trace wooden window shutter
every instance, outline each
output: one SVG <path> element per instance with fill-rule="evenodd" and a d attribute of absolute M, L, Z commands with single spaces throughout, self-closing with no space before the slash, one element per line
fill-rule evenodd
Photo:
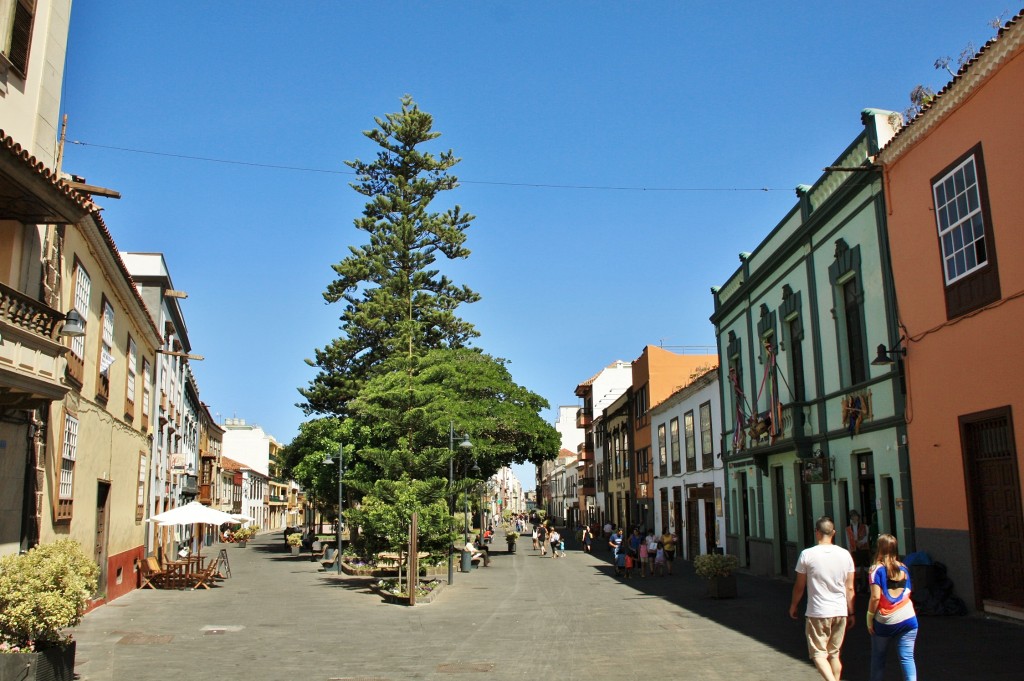
<path fill-rule="evenodd" d="M 11 36 L 11 44 L 8 57 L 13 67 L 24 77 L 27 73 L 27 67 L 31 42 L 32 28 L 34 17 L 34 0 L 18 0 L 16 4 Z"/>

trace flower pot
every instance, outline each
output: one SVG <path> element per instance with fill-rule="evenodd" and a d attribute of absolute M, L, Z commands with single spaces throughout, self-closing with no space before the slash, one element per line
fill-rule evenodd
<path fill-rule="evenodd" d="M 236 543 L 237 546 L 241 548 L 245 548 L 247 544 L 247 540 L 238 540 Z"/>
<path fill-rule="evenodd" d="M 298 556 L 300 553 L 301 547 L 299 546 L 290 546 L 292 556 Z"/>
<path fill-rule="evenodd" d="M 67 644 L 46 649 L 35 652 L 7 653 L 0 654 L 0 681 L 71 681 L 74 677 L 74 667 L 76 643 L 73 641 Z"/>
<path fill-rule="evenodd" d="M 508 541 L 507 544 L 507 548 L 509 553 L 515 553 L 516 551 L 517 543 L 514 541 Z"/>
<path fill-rule="evenodd" d="M 714 577 L 708 580 L 708 595 L 712 598 L 720 599 L 725 598 L 735 598 L 737 595 L 737 583 L 735 574 L 731 574 L 727 576 Z"/>

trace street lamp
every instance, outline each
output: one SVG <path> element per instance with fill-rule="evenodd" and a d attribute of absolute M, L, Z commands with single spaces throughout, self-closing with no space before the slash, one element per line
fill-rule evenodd
<path fill-rule="evenodd" d="M 338 575 L 342 574 L 342 552 L 343 494 L 343 444 L 339 443 L 338 450 L 338 468 L 339 472 L 338 491 L 338 521 L 336 534 L 338 553 L 336 560 Z M 334 461 L 329 453 L 322 463 L 325 465 L 333 465 Z"/>
<path fill-rule="evenodd" d="M 450 454 L 449 463 L 449 490 L 451 490 L 453 485 L 453 466 L 455 450 L 454 439 L 454 424 L 450 421 L 449 444 L 449 450 Z M 448 554 L 448 584 L 452 585 L 454 576 L 453 565 L 453 548 L 449 541 Z M 472 446 L 468 434 L 464 434 L 463 441 L 459 443 L 459 447 L 468 451 Z M 454 497 L 452 497 L 449 503 L 450 514 L 454 515 Z M 466 533 L 468 538 L 468 527 Z"/>

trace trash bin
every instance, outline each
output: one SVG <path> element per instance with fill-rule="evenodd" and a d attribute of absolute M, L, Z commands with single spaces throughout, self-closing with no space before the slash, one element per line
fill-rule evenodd
<path fill-rule="evenodd" d="M 461 553 L 461 571 L 465 573 L 470 571 L 472 566 L 472 555 L 470 552 L 463 550 Z"/>

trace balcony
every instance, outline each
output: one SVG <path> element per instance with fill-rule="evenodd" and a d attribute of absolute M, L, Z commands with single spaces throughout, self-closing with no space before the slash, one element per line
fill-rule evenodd
<path fill-rule="evenodd" d="M 57 339 L 57 326 L 63 319 L 63 314 L 5 285 L 0 283 L 0 386 L 0 408 L 30 409 L 45 405 L 49 401 L 62 399 L 69 389 L 62 380 L 66 364 L 64 356 L 67 350 Z"/>
<path fill-rule="evenodd" d="M 584 406 L 578 409 L 576 416 L 576 427 L 583 429 L 589 427 L 592 422 L 592 415 Z"/>
<path fill-rule="evenodd" d="M 596 481 L 594 477 L 581 477 L 579 480 L 579 486 L 584 496 L 596 496 Z"/>
<path fill-rule="evenodd" d="M 183 496 L 196 496 L 198 493 L 198 478 L 194 475 L 185 475 L 181 477 L 180 487 L 180 491 Z"/>
<path fill-rule="evenodd" d="M 773 441 L 770 431 L 767 412 L 760 413 L 757 424 L 746 429 L 746 450 L 756 450 L 785 443 L 798 449 L 809 441 L 809 437 L 815 432 L 814 417 L 815 411 L 810 403 L 791 403 L 782 406 L 781 421 L 781 427 Z"/>

